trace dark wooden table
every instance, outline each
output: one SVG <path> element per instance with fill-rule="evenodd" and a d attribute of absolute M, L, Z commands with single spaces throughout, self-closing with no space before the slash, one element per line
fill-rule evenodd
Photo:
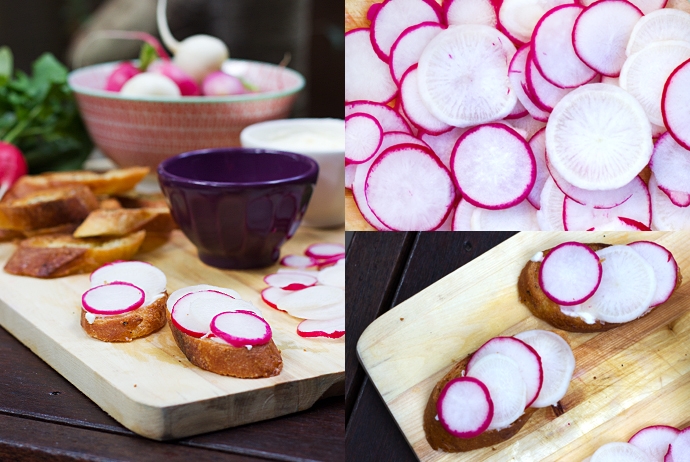
<path fill-rule="evenodd" d="M 379 316 L 435 282 L 513 235 L 508 232 L 441 232 L 407 233 L 357 232 L 348 234 L 346 310 L 346 376 L 345 391 L 347 459 L 351 461 L 415 461 L 416 457 L 357 359 L 356 344 L 363 330 Z"/>

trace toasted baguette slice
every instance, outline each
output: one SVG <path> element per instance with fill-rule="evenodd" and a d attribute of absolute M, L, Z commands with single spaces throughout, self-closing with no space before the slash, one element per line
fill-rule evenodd
<path fill-rule="evenodd" d="M 622 325 L 621 323 L 606 323 L 597 320 L 591 324 L 586 323 L 582 318 L 570 316 L 563 313 L 558 304 L 548 298 L 541 288 L 539 281 L 539 273 L 542 263 L 529 260 L 522 270 L 518 280 L 518 292 L 520 301 L 527 306 L 533 315 L 547 322 L 554 327 L 571 332 L 589 333 L 606 331 Z M 586 245 L 595 252 L 609 246 L 608 244 L 596 243 Z M 679 288 L 682 281 L 682 277 L 679 270 L 675 290 Z M 552 249 L 548 249 L 543 252 L 545 257 Z"/>
<path fill-rule="evenodd" d="M 97 209 L 99 204 L 97 198 L 88 187 L 80 185 L 71 185 L 32 192 L 21 198 L 0 203 L 0 228 L 27 231 L 44 228 L 49 228 L 68 223 L 78 223 L 85 219 L 91 211 Z"/>
<path fill-rule="evenodd" d="M 465 452 L 495 445 L 508 440 L 516 434 L 525 424 L 537 409 L 533 408 L 527 408 L 521 417 L 506 428 L 499 430 L 488 430 L 473 438 L 458 438 L 445 431 L 437 417 L 437 402 L 441 392 L 449 381 L 462 376 L 471 357 L 470 355 L 456 364 L 434 387 L 427 403 L 424 413 L 424 422 L 423 426 L 427 441 L 433 449 L 448 452 Z"/>
<path fill-rule="evenodd" d="M 154 207 L 152 208 L 168 207 L 165 197 L 162 193 L 142 193 L 135 191 L 130 191 L 124 194 L 119 194 L 114 197 L 121 203 L 124 208 L 137 208 Z"/>
<path fill-rule="evenodd" d="M 162 328 L 166 322 L 166 306 L 168 295 L 167 293 L 148 305 L 120 315 L 104 316 L 95 315 L 91 318 L 85 310 L 81 310 L 81 325 L 87 334 L 96 339 L 107 342 L 129 342 L 134 339 L 144 337 Z"/>
<path fill-rule="evenodd" d="M 85 237 L 110 236 L 123 236 L 142 229 L 149 230 L 148 225 L 151 224 L 151 228 L 159 232 L 170 231 L 173 223 L 169 209 L 165 208 L 142 208 L 138 209 L 100 209 L 92 211 L 84 221 L 74 232 L 73 236 L 78 238 Z M 166 224 L 166 229 L 157 229 Z"/>
<path fill-rule="evenodd" d="M 126 260 L 131 259 L 140 247 L 147 233 L 143 230 L 123 237 L 113 238 L 97 238 L 77 239 L 68 234 L 44 235 L 34 237 L 23 240 L 5 265 L 5 271 L 12 274 L 30 276 L 42 278 L 54 278 L 74 274 L 90 272 L 106 263 L 117 260 Z"/>
<path fill-rule="evenodd" d="M 191 363 L 205 370 L 222 375 L 243 378 L 264 378 L 279 375 L 283 366 L 281 354 L 272 339 L 267 344 L 255 346 L 250 349 L 243 347 L 237 348 L 225 343 L 221 343 L 207 338 L 196 338 L 188 335 L 177 329 L 173 323 L 168 319 L 168 324 L 178 346 Z M 169 319 L 170 314 L 166 311 Z"/>

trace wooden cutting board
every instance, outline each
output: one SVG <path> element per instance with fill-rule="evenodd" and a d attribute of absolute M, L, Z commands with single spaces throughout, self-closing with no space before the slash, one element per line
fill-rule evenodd
<path fill-rule="evenodd" d="M 422 461 L 581 461 L 607 442 L 626 441 L 638 430 L 648 425 L 665 424 L 681 428 L 690 425 L 690 276 L 690 232 L 604 233 L 579 233 L 523 232 L 511 238 L 384 314 L 365 330 L 356 346 L 360 360 L 415 453 Z M 518 434 L 508 441 L 495 446 L 465 453 L 450 454 L 433 450 L 426 441 L 422 426 L 424 409 L 433 387 L 455 362 L 467 356 L 492 337 L 513 334 L 530 329 L 551 329 L 564 336 L 574 350 L 576 365 L 574 376 L 560 409 L 548 408 L 538 410 Z M 605 333 L 595 334 L 569 333 L 555 329 L 535 317 L 519 302 L 516 284 L 521 268 L 536 252 L 569 240 L 621 244 L 639 240 L 652 240 L 668 248 L 676 258 L 684 279 L 683 284 L 669 300 L 645 317 Z"/>
<path fill-rule="evenodd" d="M 149 336 L 126 344 L 105 343 L 89 337 L 80 326 L 81 294 L 89 288 L 88 275 L 77 275 L 58 279 L 46 280 L 11 275 L 0 270 L 0 324 L 124 426 L 141 435 L 158 440 L 178 438 L 271 418 L 307 409 L 326 393 L 332 395 L 344 392 L 344 337 L 337 339 L 302 338 L 295 333 L 299 320 L 269 307 L 260 300 L 260 291 L 266 286 L 262 276 L 277 271 L 278 265 L 261 270 L 235 271 L 220 270 L 205 265 L 197 258 L 195 248 L 179 231 L 175 231 L 168 243 L 154 251 L 136 256 L 155 265 L 166 273 L 169 293 L 184 286 L 204 283 L 235 289 L 242 297 L 261 309 L 272 328 L 275 343 L 281 351 L 284 363 L 283 371 L 276 377 L 261 379 L 238 379 L 207 372 L 191 364 L 176 346 L 168 326 Z M 301 227 L 293 238 L 282 247 L 282 254 L 302 254 L 309 244 L 317 242 L 345 243 L 343 230 L 324 231 Z M 0 244 L 0 267 L 4 265 L 14 250 L 14 244 Z"/>

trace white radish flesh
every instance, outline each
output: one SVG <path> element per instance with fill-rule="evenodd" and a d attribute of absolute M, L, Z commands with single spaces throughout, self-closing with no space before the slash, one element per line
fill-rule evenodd
<path fill-rule="evenodd" d="M 412 66 L 418 63 L 420 57 L 425 47 L 443 28 L 439 23 L 433 22 L 425 22 L 407 28 L 398 38 L 391 48 L 390 61 L 389 65 L 391 74 L 396 84 L 400 85 L 404 73 Z"/>
<path fill-rule="evenodd" d="M 569 0 L 503 0 L 500 5 L 499 16 L 500 23 L 511 35 L 521 42 L 525 43 L 529 42 L 531 38 L 536 25 L 546 12 L 557 6 L 568 3 L 573 3 Z"/>
<path fill-rule="evenodd" d="M 676 142 L 669 131 L 659 137 L 655 144 L 653 153 L 650 162 L 650 167 L 658 183 L 662 190 L 666 190 L 690 193 L 690 151 Z"/>
<path fill-rule="evenodd" d="M 545 183 L 540 196 L 540 208 L 537 212 L 537 220 L 542 231 L 561 231 L 565 229 L 564 224 L 564 203 L 566 196 L 557 186 L 550 176 Z"/>
<path fill-rule="evenodd" d="M 543 121 L 537 120 L 529 114 L 523 117 L 515 119 L 504 119 L 503 122 L 507 124 L 517 131 L 521 130 L 525 132 L 525 139 L 530 139 L 538 131 L 546 126 L 546 123 Z"/>
<path fill-rule="evenodd" d="M 527 78 L 527 73 L 526 71 L 530 53 L 531 46 L 528 44 L 520 48 L 513 57 L 509 67 L 509 80 L 518 100 L 532 117 L 540 121 L 544 121 L 548 120 L 549 112 L 538 106 L 531 95 L 528 93 Z"/>
<path fill-rule="evenodd" d="M 426 107 L 420 95 L 418 83 L 418 72 L 417 65 L 413 65 L 403 76 L 400 83 L 400 101 L 404 112 L 408 119 L 414 126 L 423 131 L 432 134 L 440 134 L 452 130 L 451 126 L 435 117 Z"/>
<path fill-rule="evenodd" d="M 360 100 L 366 100 L 379 103 L 386 103 L 393 99 L 397 91 L 397 87 L 390 75 L 388 64 L 379 58 L 372 46 L 369 29 L 355 29 L 345 33 L 345 101 L 350 102 Z"/>
<path fill-rule="evenodd" d="M 534 97 L 533 102 L 540 110 L 544 111 L 551 112 L 559 101 L 573 89 L 569 88 L 561 88 L 554 85 L 543 77 L 536 65 L 530 53 L 526 61 L 525 75 L 528 94 Z"/>
<path fill-rule="evenodd" d="M 254 308 L 252 304 L 243 300 L 235 299 L 228 295 L 212 290 L 205 290 L 190 293 L 180 298 L 174 305 L 171 314 L 171 319 L 173 323 L 178 329 L 187 334 L 196 337 L 200 337 L 210 332 L 210 325 L 211 321 L 217 314 L 230 311 L 244 311 L 253 313 L 260 317 L 260 312 Z"/>
<path fill-rule="evenodd" d="M 554 247 L 544 259 L 541 265 L 539 273 L 539 283 L 546 296 L 559 305 L 569 306 L 579 304 L 591 297 L 598 288 L 602 278 L 602 266 L 596 253 L 587 246 L 576 242 L 567 242 Z"/>
<path fill-rule="evenodd" d="M 511 113 L 516 103 L 515 92 L 511 90 L 507 72 L 509 63 L 516 50 L 507 37 L 491 27 L 478 25 L 453 26 L 438 34 L 425 49 L 419 61 L 419 86 L 422 99 L 431 113 L 440 120 L 450 125 L 464 127 L 500 119 Z"/>
<path fill-rule="evenodd" d="M 332 266 L 319 271 L 318 276 L 318 280 L 319 284 L 327 286 L 338 287 L 345 290 L 345 265 L 335 265 L 337 266 Z"/>
<path fill-rule="evenodd" d="M 655 306 L 665 302 L 671 295 L 676 287 L 678 274 L 678 266 L 672 254 L 667 249 L 660 245 L 649 241 L 639 241 L 627 244 L 645 259 L 652 267 L 654 271 L 656 279 L 656 290 L 653 298 L 651 302 L 651 306 Z"/>
<path fill-rule="evenodd" d="M 454 129 L 438 135 L 431 135 L 427 133 L 421 133 L 419 137 L 424 142 L 430 147 L 439 158 L 446 168 L 450 170 L 450 160 L 455 144 L 460 137 L 468 129 L 464 128 L 452 128 Z"/>
<path fill-rule="evenodd" d="M 93 287 L 114 282 L 127 282 L 141 288 L 145 294 L 144 306 L 147 306 L 164 293 L 166 289 L 167 279 L 164 273 L 159 269 L 153 265 L 142 261 L 116 261 L 105 265 L 95 270 L 90 276 L 90 281 L 91 287 Z"/>
<path fill-rule="evenodd" d="M 452 231 L 471 231 L 471 221 L 473 214 L 477 207 L 471 204 L 467 201 L 465 199 L 461 199 L 458 204 L 454 213 L 452 225 Z"/>
<path fill-rule="evenodd" d="M 327 259 L 335 257 L 344 256 L 345 252 L 345 248 L 342 244 L 324 243 L 318 243 L 310 245 L 305 251 L 305 254 L 309 257 L 317 259 Z"/>
<path fill-rule="evenodd" d="M 180 97 L 181 93 L 179 88 L 175 82 L 168 77 L 161 74 L 153 73 L 140 73 L 129 79 L 121 88 L 120 94 L 124 96 L 138 96 L 161 97 Z"/>
<path fill-rule="evenodd" d="M 640 449 L 629 443 L 617 442 L 612 442 L 602 445 L 592 456 L 590 462 L 652 462 L 653 460 L 645 453 Z"/>
<path fill-rule="evenodd" d="M 116 282 L 112 283 L 93 287 L 85 292 L 82 297 L 82 307 L 88 312 L 99 315 L 117 315 L 132 311 L 142 306 L 145 297 L 144 292 L 141 288 L 126 282 Z"/>
<path fill-rule="evenodd" d="M 473 128 L 464 133 L 455 146 L 451 160 L 452 171 L 464 199 L 477 206 L 492 209 L 507 208 L 520 202 L 527 197 L 534 184 L 536 177 L 536 162 L 529 146 L 520 135 L 510 128 L 500 124 L 488 124 Z"/>
<path fill-rule="evenodd" d="M 345 290 L 328 286 L 313 286 L 290 294 L 278 300 L 276 305 L 278 309 L 285 311 L 292 316 L 304 319 L 314 319 L 321 320 L 334 319 L 340 317 L 344 317 L 345 302 Z"/>
<path fill-rule="evenodd" d="M 468 372 L 467 376 L 476 378 L 486 385 L 494 405 L 494 415 L 487 429 L 492 430 L 506 428 L 523 414 L 526 403 L 526 387 L 521 375 L 519 365 L 512 359 L 499 353 L 493 353 L 483 357 L 474 364 L 471 372 Z"/>
<path fill-rule="evenodd" d="M 663 191 L 668 197 L 673 204 L 679 207 L 686 207 L 690 206 L 690 194 L 684 192 L 672 190 L 659 186 L 659 189 Z"/>
<path fill-rule="evenodd" d="M 645 452 L 656 460 L 662 461 L 669 449 L 669 446 L 681 431 L 673 427 L 662 425 L 657 425 L 644 428 L 631 437 L 628 443 L 632 444 Z"/>
<path fill-rule="evenodd" d="M 275 287 L 268 287 L 263 289 L 261 293 L 261 297 L 264 302 L 272 308 L 277 309 L 277 303 L 281 298 L 295 292 L 291 291 L 282 289 Z"/>
<path fill-rule="evenodd" d="M 314 320 L 308 319 L 301 322 L 297 327 L 297 332 L 300 337 L 316 337 L 339 338 L 345 334 L 345 319 L 343 317 L 329 320 Z"/>
<path fill-rule="evenodd" d="M 235 347 L 240 347 L 262 345 L 267 343 L 271 340 L 272 332 L 270 327 L 266 321 L 259 317 L 253 314 L 244 312 L 225 312 L 217 315 L 213 318 L 210 324 L 211 332 L 218 337 Z"/>
<path fill-rule="evenodd" d="M 306 268 L 311 267 L 316 265 L 316 261 L 312 258 L 308 256 L 300 255 L 286 255 L 281 259 L 280 263 L 281 265 L 293 268 Z"/>
<path fill-rule="evenodd" d="M 444 16 L 448 25 L 456 25 L 471 24 L 484 25 L 492 27 L 496 27 L 497 23 L 497 11 L 493 0 L 447 0 L 443 2 L 443 10 Z"/>
<path fill-rule="evenodd" d="M 345 104 L 345 117 L 355 113 L 363 113 L 370 114 L 378 120 L 384 132 L 403 132 L 411 134 L 410 127 L 401 115 L 387 105 L 370 101 L 355 101 Z"/>
<path fill-rule="evenodd" d="M 264 282 L 270 286 L 280 288 L 286 290 L 301 290 L 308 287 L 314 286 L 317 282 L 317 277 L 293 273 L 273 273 L 264 277 Z"/>
<path fill-rule="evenodd" d="M 518 366 L 520 374 L 525 385 L 526 395 L 526 403 L 525 407 L 529 407 L 539 394 L 542 386 L 544 373 L 539 354 L 533 348 L 517 338 L 509 337 L 495 337 L 490 340 L 480 347 L 473 355 L 467 365 L 467 375 L 472 375 L 473 368 L 481 359 L 491 354 L 501 354 L 513 360 Z"/>
<path fill-rule="evenodd" d="M 545 130 L 541 129 L 529 139 L 529 144 L 535 158 L 536 172 L 535 182 L 526 199 L 537 209 L 540 209 L 540 198 L 542 190 L 549 174 L 546 164 L 545 152 Z"/>
<path fill-rule="evenodd" d="M 363 113 L 355 113 L 345 118 L 345 159 L 350 163 L 358 164 L 366 161 L 373 157 L 381 145 L 383 135 L 383 131 L 381 125 L 373 116 Z"/>
<path fill-rule="evenodd" d="M 690 105 L 690 96 L 687 90 L 690 86 L 690 58 L 677 67 L 671 74 L 665 84 L 662 96 L 662 107 L 661 107 L 664 124 L 673 138 L 686 149 L 690 149 L 690 115 L 687 110 Z M 661 181 L 661 177 L 657 178 Z"/>
<path fill-rule="evenodd" d="M 526 200 L 523 201 L 513 206 L 503 209 L 493 210 L 476 207 L 472 213 L 470 224 L 470 231 L 539 231 L 539 225 L 536 216 L 536 209 Z"/>
<path fill-rule="evenodd" d="M 632 31 L 626 49 L 626 54 L 629 56 L 639 51 L 651 43 L 656 42 L 674 40 L 678 40 L 690 42 L 690 14 L 682 10 L 669 8 L 667 9 L 660 9 L 645 15 L 637 22 Z"/>
<path fill-rule="evenodd" d="M 555 406 L 565 395 L 569 386 L 575 367 L 575 359 L 571 348 L 563 338 L 553 332 L 542 330 L 531 330 L 516 334 L 515 338 L 521 340 L 533 348 L 539 355 L 544 373 L 542 386 L 536 399 L 530 406 L 540 408 L 540 407 Z"/>
<path fill-rule="evenodd" d="M 649 181 L 649 192 L 651 197 L 652 217 L 652 226 L 654 230 L 665 230 L 669 231 L 690 228 L 690 207 L 680 207 L 672 203 L 667 194 L 660 189 L 654 175 L 652 174 Z"/>
<path fill-rule="evenodd" d="M 234 290 L 215 286 L 206 284 L 199 284 L 201 285 L 189 286 L 174 291 L 167 299 L 167 308 L 169 312 L 171 312 L 176 302 L 185 295 L 196 292 L 211 290 L 222 293 L 236 299 L 240 300 L 242 299 L 239 293 Z"/>
<path fill-rule="evenodd" d="M 606 84 L 597 83 L 585 85 L 566 95 L 557 105 L 552 113 L 546 128 L 546 151 L 550 163 L 566 181 L 582 189 L 607 190 L 619 188 L 632 181 L 647 164 L 652 153 L 651 127 L 643 109 L 636 99 L 621 88 Z"/>
<path fill-rule="evenodd" d="M 158 60 L 151 63 L 147 69 L 147 71 L 161 74 L 171 79 L 178 87 L 182 96 L 197 96 L 201 94 L 199 86 L 193 78 L 173 63 L 169 61 Z M 221 72 L 216 72 L 216 74 L 221 74 L 229 79 L 233 79 L 238 80 L 240 87 L 242 85 L 237 78 L 228 75 Z M 204 91 L 204 95 L 211 95 L 210 89 L 209 92 Z M 244 87 L 242 87 L 243 92 L 245 94 Z"/>
<path fill-rule="evenodd" d="M 436 405 L 439 420 L 444 429 L 450 434 L 458 438 L 470 438 L 478 436 L 487 429 L 493 417 L 493 403 L 488 389 L 481 381 L 471 377 L 460 377 L 447 382 L 440 394 Z"/>
<path fill-rule="evenodd" d="M 690 427 L 687 427 L 678 434 L 678 435 L 671 443 L 667 459 L 670 455 L 671 462 L 690 462 Z"/>

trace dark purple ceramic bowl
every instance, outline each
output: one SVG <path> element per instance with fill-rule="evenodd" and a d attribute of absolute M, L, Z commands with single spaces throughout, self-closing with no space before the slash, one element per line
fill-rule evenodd
<path fill-rule="evenodd" d="M 229 269 L 259 268 L 269 266 L 278 260 L 281 245 L 295 233 L 307 208 L 318 174 L 318 164 L 311 158 L 298 154 L 260 149 L 240 148 L 219 148 L 184 153 L 161 162 L 158 168 L 158 177 L 161 188 L 168 201 L 174 218 L 184 233 L 197 248 L 200 259 L 208 265 Z"/>

